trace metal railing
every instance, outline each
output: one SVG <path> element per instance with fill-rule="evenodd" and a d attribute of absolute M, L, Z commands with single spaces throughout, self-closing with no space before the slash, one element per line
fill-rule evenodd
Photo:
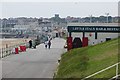
<path fill-rule="evenodd" d="M 5 57 L 12 54 L 15 54 L 15 48 L 19 48 L 20 45 L 24 45 L 27 46 L 27 43 L 20 43 L 22 44 L 13 45 L 15 46 L 10 46 L 5 48 L 1 48 L 0 51 L 0 58 L 4 58 Z"/>
<path fill-rule="evenodd" d="M 118 67 L 120 63 L 120 62 L 119 62 L 115 64 L 106 68 L 99 71 L 93 74 L 88 76 L 81 80 L 84 80 L 90 78 L 94 76 L 107 70 L 116 66 L 116 75 L 109 80 L 113 80 L 111 79 L 116 78 L 119 76 Z"/>
<path fill-rule="evenodd" d="M 19 48 L 20 45 L 25 45 L 27 49 L 29 46 L 29 42 L 24 42 L 26 43 L 21 43 L 16 45 L 3 48 L 0 49 L 0 59 L 7 56 L 11 54 L 16 54 L 14 53 L 15 49 L 15 48 Z M 39 44 L 46 42 L 45 41 L 41 39 Z M 35 40 L 35 39 L 34 38 L 34 40 Z M 39 42 L 39 41 L 38 40 L 38 42 Z"/>

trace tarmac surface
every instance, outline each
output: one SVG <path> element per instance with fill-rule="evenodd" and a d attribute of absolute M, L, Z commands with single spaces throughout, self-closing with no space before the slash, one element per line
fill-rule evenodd
<path fill-rule="evenodd" d="M 18 54 L 11 55 L 2 59 L 2 78 L 53 78 L 53 75 L 55 71 L 56 70 L 58 65 L 57 62 L 60 57 L 62 53 L 66 52 L 66 51 L 63 47 L 65 44 L 65 40 L 60 38 L 56 38 L 51 41 L 52 42 L 51 49 L 45 49 L 45 48 L 44 44 L 40 44 L 36 49 L 27 49 L 27 51 L 26 52 L 22 52 Z"/>

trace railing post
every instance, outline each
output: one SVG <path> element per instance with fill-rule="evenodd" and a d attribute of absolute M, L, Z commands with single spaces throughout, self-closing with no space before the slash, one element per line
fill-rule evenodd
<path fill-rule="evenodd" d="M 2 47 L 0 50 L 0 60 L 2 57 Z"/>
<path fill-rule="evenodd" d="M 118 76 L 118 65 L 120 64 L 117 64 L 116 67 L 116 80 Z"/>
<path fill-rule="evenodd" d="M 3 51 L 3 47 L 1 53 L 1 59 L 2 57 Z"/>
<path fill-rule="evenodd" d="M 5 53 L 6 55 L 5 49 L 4 47 L 3 50 L 3 58 Z"/>

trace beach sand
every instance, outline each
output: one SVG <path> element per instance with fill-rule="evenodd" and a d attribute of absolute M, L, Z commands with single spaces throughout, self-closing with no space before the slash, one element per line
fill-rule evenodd
<path fill-rule="evenodd" d="M 27 42 L 29 42 L 30 39 L 26 39 L 20 38 L 19 39 L 17 38 L 15 39 L 0 39 L 0 49 L 3 48 L 10 47 L 11 46 L 15 46 L 15 45 Z"/>

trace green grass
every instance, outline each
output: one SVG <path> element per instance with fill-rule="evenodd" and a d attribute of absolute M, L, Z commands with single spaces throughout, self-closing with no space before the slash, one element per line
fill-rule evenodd
<path fill-rule="evenodd" d="M 110 41 L 99 44 L 92 46 L 85 47 L 83 48 L 79 48 L 71 50 L 68 52 L 64 53 L 61 57 L 61 61 L 59 66 L 58 67 L 58 71 L 56 76 L 54 77 L 57 78 L 84 78 L 98 71 L 108 67 L 118 62 L 118 40 L 120 40 L 120 38 L 118 39 L 114 39 Z M 110 69 L 97 75 L 93 76 L 93 78 L 110 78 L 114 76 L 115 76 L 115 69 L 114 67 Z"/>

